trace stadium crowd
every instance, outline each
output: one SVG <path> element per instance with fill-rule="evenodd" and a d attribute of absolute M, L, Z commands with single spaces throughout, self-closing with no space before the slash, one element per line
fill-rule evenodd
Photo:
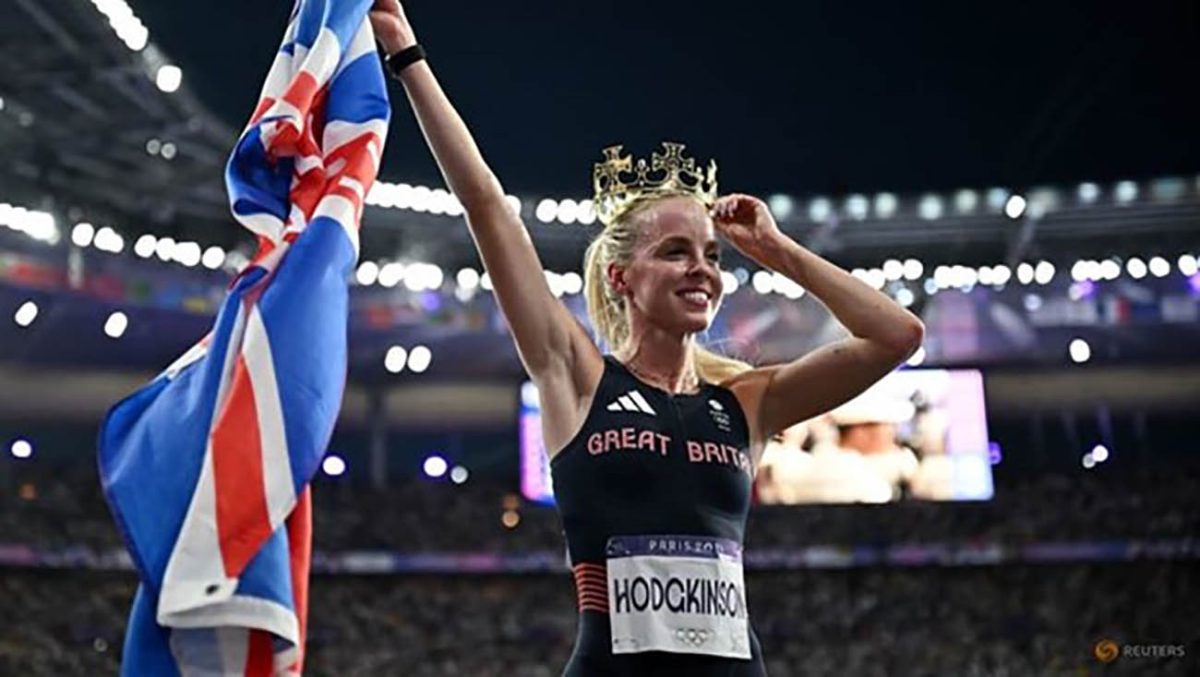
<path fill-rule="evenodd" d="M 756 572 L 748 576 L 750 607 L 772 675 L 974 675 L 1007 676 L 1089 674 L 1103 667 L 1105 674 L 1188 675 L 1200 667 L 1200 633 L 1193 622 L 1200 588 L 1183 563 L 1137 562 L 1111 565 L 1062 565 L 953 568 L 876 568 L 829 571 Z M 421 677 L 460 675 L 549 677 L 558 674 L 570 651 L 576 619 L 571 579 L 565 575 L 318 577 L 313 578 L 306 675 L 401 675 Z M 0 641 L 0 674 L 115 674 L 125 622 L 135 583 L 132 575 L 95 572 L 7 570 L 0 578 L 0 595 L 8 616 Z M 1124 644 L 1172 646 L 1179 657 L 1124 657 L 1104 666 L 1093 655 L 1094 647 L 1101 638 Z"/>
<path fill-rule="evenodd" d="M 755 506 L 750 517 L 747 541 L 748 548 L 792 548 L 819 544 L 960 543 L 992 542 L 1018 545 L 1037 541 L 1184 538 L 1200 533 L 1200 503 L 1193 499 L 1200 473 L 1179 465 L 1156 470 L 1148 467 L 1131 474 L 1078 473 L 1073 475 L 1045 474 L 998 486 L 994 500 L 982 502 L 941 502 L 907 501 L 880 505 L 796 506 Z M 381 549 L 402 552 L 481 552 L 562 551 L 563 545 L 559 520 L 553 509 L 521 501 L 506 484 L 473 479 L 462 486 L 414 479 L 381 492 L 341 482 L 317 481 L 314 497 L 315 546 L 318 550 Z M 76 475 L 27 471 L 0 484 L 0 542 L 54 548 L 87 547 L 101 549 L 122 546 L 95 479 L 75 470 Z M 501 521 L 509 511 L 509 526 Z"/>

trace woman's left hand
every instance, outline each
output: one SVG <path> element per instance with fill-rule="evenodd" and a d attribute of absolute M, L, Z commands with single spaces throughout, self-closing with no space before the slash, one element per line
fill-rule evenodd
<path fill-rule="evenodd" d="M 781 239 L 785 237 L 780 230 L 767 205 L 761 200 L 752 196 L 741 194 L 731 194 L 718 199 L 711 211 L 718 233 L 743 254 L 758 263 L 769 267 L 768 258 L 777 249 Z"/>

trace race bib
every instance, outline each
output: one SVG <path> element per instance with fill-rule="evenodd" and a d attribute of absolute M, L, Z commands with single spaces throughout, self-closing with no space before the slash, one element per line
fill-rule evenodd
<path fill-rule="evenodd" d="M 749 627 L 744 585 L 741 546 L 733 540 L 704 537 L 678 536 L 628 536 L 610 538 L 607 545 L 607 578 L 613 654 L 660 651 L 709 655 L 750 660 Z"/>

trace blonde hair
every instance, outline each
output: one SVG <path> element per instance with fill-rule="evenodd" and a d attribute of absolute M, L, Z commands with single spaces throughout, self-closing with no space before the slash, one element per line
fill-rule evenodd
<path fill-rule="evenodd" d="M 610 264 L 628 265 L 632 258 L 641 231 L 636 217 L 650 206 L 665 198 L 658 197 L 637 201 L 615 221 L 607 226 L 590 244 L 585 254 L 584 269 L 585 295 L 588 314 L 595 329 L 613 351 L 620 349 L 630 339 L 630 328 L 626 314 L 625 299 L 616 292 L 607 281 L 607 270 Z M 749 364 L 717 353 L 707 348 L 694 345 L 692 358 L 697 375 L 706 383 L 721 384 L 752 368 Z"/>

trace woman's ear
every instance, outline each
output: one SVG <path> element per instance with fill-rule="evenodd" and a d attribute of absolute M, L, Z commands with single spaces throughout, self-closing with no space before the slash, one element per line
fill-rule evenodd
<path fill-rule="evenodd" d="M 609 264 L 606 270 L 607 279 L 610 286 L 618 296 L 624 297 L 628 295 L 629 286 L 625 277 L 626 270 L 614 262 Z"/>

